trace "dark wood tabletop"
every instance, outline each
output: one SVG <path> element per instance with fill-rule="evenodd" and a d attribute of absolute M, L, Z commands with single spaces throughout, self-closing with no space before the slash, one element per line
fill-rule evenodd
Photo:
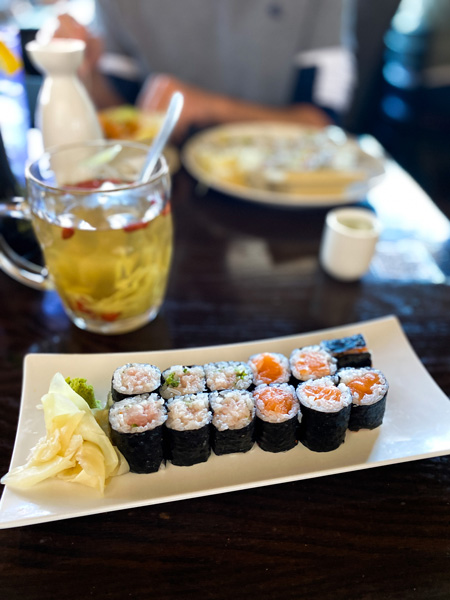
<path fill-rule="evenodd" d="M 0 530 L 0 595 L 7 600 L 98 598 L 271 598 L 425 600 L 450 598 L 450 456 L 444 456 L 363 470 L 53 522 Z M 1 272 L 0 360 L 0 474 L 8 471 L 15 436 L 20 402 L 24 356 L 28 353 L 91 353 L 156 350 L 232 343 L 308 332 L 395 314 L 420 360 L 447 396 L 450 392 L 450 269 L 449 220 L 403 171 L 392 162 L 385 180 L 364 200 L 376 210 L 385 226 L 379 250 L 369 273 L 358 283 L 342 283 L 326 275 L 318 264 L 318 252 L 326 208 L 278 208 L 244 201 L 202 188 L 183 169 L 174 176 L 173 211 L 176 229 L 173 265 L 166 300 L 156 320 L 139 331 L 111 338 L 84 332 L 70 324 L 55 293 L 27 289 Z"/>

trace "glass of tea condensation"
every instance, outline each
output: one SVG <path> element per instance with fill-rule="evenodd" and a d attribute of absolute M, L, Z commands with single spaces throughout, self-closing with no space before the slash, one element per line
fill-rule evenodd
<path fill-rule="evenodd" d="M 54 147 L 27 168 L 27 197 L 23 201 L 0 205 L 0 214 L 18 218 L 30 218 L 44 256 L 45 268 L 41 269 L 17 258 L 1 241 L 0 260 L 2 268 L 19 281 L 37 289 L 56 289 L 71 320 L 81 329 L 104 334 L 121 334 L 137 329 L 155 318 L 164 298 L 170 268 L 173 239 L 172 218 L 170 208 L 170 177 L 166 161 L 161 157 L 149 181 L 143 184 L 137 181 L 148 151 L 148 146 L 132 142 L 110 140 Z"/>

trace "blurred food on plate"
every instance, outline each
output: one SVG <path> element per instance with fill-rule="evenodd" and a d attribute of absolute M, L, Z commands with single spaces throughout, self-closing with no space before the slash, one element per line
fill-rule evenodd
<path fill-rule="evenodd" d="M 99 120 L 104 134 L 107 139 L 125 139 L 150 144 L 157 133 L 162 123 L 164 116 L 164 112 L 144 112 L 131 105 L 121 105 L 121 106 L 110 108 L 103 110 L 98 113 Z M 169 166 L 170 171 L 173 175 L 178 169 L 180 164 L 177 150 L 172 145 L 168 144 L 163 153 Z"/>
<path fill-rule="evenodd" d="M 184 157 L 188 169 L 209 185 L 227 187 L 226 191 L 251 189 L 263 192 L 275 192 L 313 196 L 349 196 L 348 191 L 351 186 L 369 186 L 384 170 L 381 162 L 363 151 L 356 138 L 348 135 L 339 127 L 333 126 L 323 129 L 299 127 L 280 123 L 249 123 L 216 127 L 202 132 L 186 146 Z"/>

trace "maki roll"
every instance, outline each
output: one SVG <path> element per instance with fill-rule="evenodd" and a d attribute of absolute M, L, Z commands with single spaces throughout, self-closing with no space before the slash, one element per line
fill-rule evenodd
<path fill-rule="evenodd" d="M 279 383 L 286 383 L 289 381 L 291 373 L 287 357 L 280 353 L 264 352 L 263 353 L 255 354 L 250 357 L 248 363 L 252 371 L 253 377 L 253 382 L 255 386 L 262 384 Z"/>
<path fill-rule="evenodd" d="M 270 452 L 282 452 L 292 449 L 297 443 L 297 429 L 299 414 L 299 406 L 294 387 L 288 384 L 264 384 L 257 386 L 253 392 L 256 411 L 256 439 L 259 446 L 264 450 Z"/>
<path fill-rule="evenodd" d="M 154 393 L 129 398 L 115 403 L 109 409 L 109 420 L 112 442 L 121 452 L 129 463 L 130 471 L 137 473 L 150 473 L 158 471 L 163 459 L 163 425 L 167 418 L 167 412 L 162 398 Z"/>
<path fill-rule="evenodd" d="M 291 352 L 290 361 L 290 366 L 293 377 L 298 381 L 303 381 L 312 380 L 334 375 L 337 370 L 337 360 L 328 352 L 318 345 L 313 345 L 295 349 Z"/>
<path fill-rule="evenodd" d="M 255 436 L 255 409 L 253 397 L 251 393 L 247 391 L 235 390 L 225 390 L 218 392 L 214 392 L 210 394 L 210 404 L 213 414 L 212 419 L 211 438 L 212 448 L 216 455 L 220 455 L 237 452 L 247 452 L 253 447 Z"/>
<path fill-rule="evenodd" d="M 384 417 L 388 387 L 388 383 L 385 377 L 381 371 L 370 368 L 346 368 L 338 372 L 339 380 L 346 385 L 350 390 L 352 398 L 352 406 L 348 428 L 353 431 L 357 431 L 361 429 L 373 429 L 381 425 Z"/>
<path fill-rule="evenodd" d="M 328 340 L 321 341 L 321 347 L 337 359 L 337 363 L 338 369 L 349 367 L 372 367 L 371 353 L 362 334 L 356 334 L 356 335 Z"/>
<path fill-rule="evenodd" d="M 205 372 L 202 366 L 192 366 L 174 365 L 162 372 L 162 382 L 159 392 L 162 397 L 167 400 L 173 397 L 196 393 L 204 392 L 206 388 Z"/>
<path fill-rule="evenodd" d="M 206 384 L 209 391 L 219 391 L 227 389 L 231 389 L 246 390 L 252 385 L 253 379 L 252 371 L 246 362 L 234 361 L 221 361 L 219 362 L 209 363 L 204 365 L 206 380 Z"/>
<path fill-rule="evenodd" d="M 350 416 L 352 398 L 349 388 L 343 384 L 336 385 L 335 377 L 326 377 L 300 384 L 297 389 L 297 395 L 300 402 L 302 417 L 299 427 L 299 439 L 301 443 L 311 450 L 317 452 L 325 452 L 335 450 L 344 442 Z"/>
<path fill-rule="evenodd" d="M 113 374 L 111 386 L 111 398 L 113 402 L 117 402 L 126 398 L 156 391 L 159 388 L 161 380 L 161 373 L 159 368 L 153 365 L 141 363 L 128 363 L 116 369 Z"/>
<path fill-rule="evenodd" d="M 168 457 L 175 466 L 188 466 L 207 461 L 210 454 L 210 433 L 209 428 L 212 416 L 209 407 L 208 393 L 199 393 L 173 397 L 167 402 L 168 416 L 166 424 L 167 440 L 167 451 Z"/>

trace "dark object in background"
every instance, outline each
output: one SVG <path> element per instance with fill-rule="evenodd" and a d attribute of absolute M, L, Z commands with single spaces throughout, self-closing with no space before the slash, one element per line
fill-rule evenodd
<path fill-rule="evenodd" d="M 15 252 L 24 258 L 39 265 L 43 265 L 43 257 L 32 227 L 31 222 L 14 219 L 9 218 L 0 218 L 0 235 Z M 9 202 L 16 196 L 21 196 L 23 192 L 15 178 L 10 167 L 2 136 L 0 130 L 0 202 Z"/>

